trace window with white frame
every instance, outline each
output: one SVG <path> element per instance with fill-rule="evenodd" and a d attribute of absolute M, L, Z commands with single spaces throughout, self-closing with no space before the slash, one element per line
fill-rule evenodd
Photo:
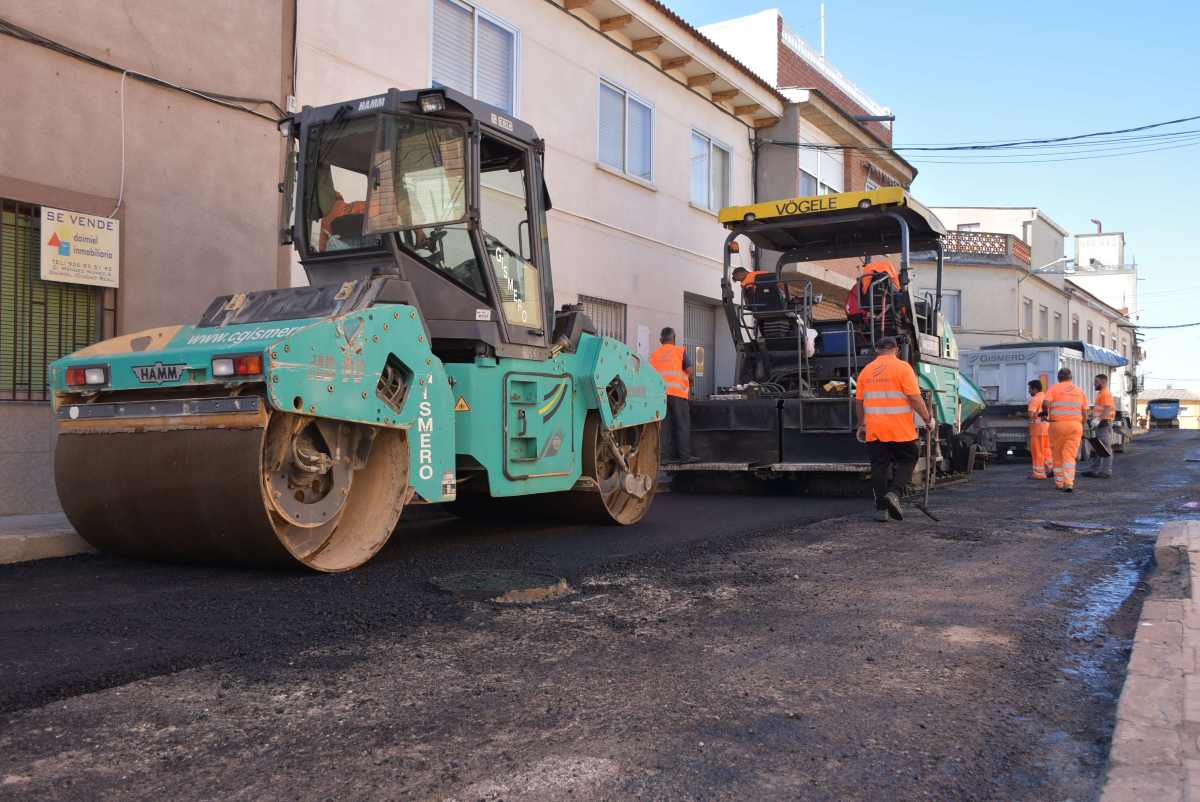
<path fill-rule="evenodd" d="M 1086 325 L 1086 342 L 1089 344 L 1093 344 L 1094 332 L 1093 322 L 1088 322 Z"/>
<path fill-rule="evenodd" d="M 801 168 L 799 171 L 799 196 L 814 196 L 818 194 L 818 182 L 816 177 Z"/>
<path fill-rule="evenodd" d="M 691 203 L 715 211 L 729 205 L 730 169 L 730 152 L 728 148 L 697 131 L 692 131 L 690 150 L 691 167 L 690 198 Z"/>
<path fill-rule="evenodd" d="M 1022 327 L 1022 334 L 1032 336 L 1033 332 L 1033 303 L 1031 299 L 1025 298 L 1023 301 Z"/>
<path fill-rule="evenodd" d="M 1062 340 L 1063 334 L 1063 318 L 1061 313 L 1054 313 L 1054 325 L 1053 336 L 1055 340 Z"/>
<path fill-rule="evenodd" d="M 452 88 L 512 113 L 516 113 L 519 31 L 478 7 L 456 0 L 433 0 L 432 77 L 434 85 Z"/>
<path fill-rule="evenodd" d="M 1049 338 L 1049 311 L 1047 306 L 1039 306 L 1038 329 L 1038 338 L 1044 340 Z"/>
<path fill-rule="evenodd" d="M 602 164 L 647 182 L 653 181 L 653 107 L 615 84 L 602 80 L 599 89 L 598 158 Z"/>
<path fill-rule="evenodd" d="M 981 223 L 961 223 L 956 226 L 957 231 L 979 231 L 981 227 Z"/>
<path fill-rule="evenodd" d="M 818 193 L 822 195 L 835 194 L 839 191 L 821 182 L 820 187 L 820 193 Z"/>
<path fill-rule="evenodd" d="M 1071 331 L 1071 340 L 1079 340 L 1080 336 L 1080 322 L 1078 316 L 1072 316 Z"/>
<path fill-rule="evenodd" d="M 944 318 L 947 323 L 953 326 L 960 326 L 962 322 L 962 299 L 960 290 L 952 290 L 942 289 L 941 311 Z"/>

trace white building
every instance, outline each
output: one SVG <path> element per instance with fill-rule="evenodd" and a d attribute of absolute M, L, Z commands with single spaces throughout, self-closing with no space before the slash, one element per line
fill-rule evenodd
<path fill-rule="evenodd" d="M 691 350 L 698 368 L 698 393 L 733 379 L 733 348 L 718 305 L 723 231 L 715 214 L 720 207 L 752 201 L 752 140 L 756 126 L 773 124 L 783 112 L 783 96 L 660 3 L 649 0 L 567 0 L 557 3 L 516 0 L 419 0 L 403 3 L 372 3 L 369 11 L 332 0 L 305 0 L 298 21 L 298 91 L 301 104 L 318 105 L 378 93 L 389 87 L 408 89 L 438 84 L 453 87 L 506 109 L 533 126 L 546 143 L 546 176 L 554 208 L 548 216 L 556 304 L 583 302 L 604 333 L 625 340 L 646 355 L 656 346 L 660 327 L 674 326 Z M 293 281 L 303 283 L 302 273 L 296 269 Z"/>

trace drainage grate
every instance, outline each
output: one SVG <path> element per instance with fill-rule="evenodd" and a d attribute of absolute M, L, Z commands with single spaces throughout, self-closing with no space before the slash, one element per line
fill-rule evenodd
<path fill-rule="evenodd" d="M 468 598 L 513 604 L 542 602 L 570 594 L 573 590 L 564 579 L 553 575 L 510 570 L 486 570 L 465 572 L 432 578 L 431 582 L 438 589 Z"/>

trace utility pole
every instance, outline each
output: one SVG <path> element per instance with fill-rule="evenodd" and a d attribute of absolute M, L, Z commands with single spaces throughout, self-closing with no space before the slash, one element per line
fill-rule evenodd
<path fill-rule="evenodd" d="M 820 11 L 820 56 L 825 60 L 826 50 L 825 21 L 825 3 L 821 2 L 819 5 Z"/>

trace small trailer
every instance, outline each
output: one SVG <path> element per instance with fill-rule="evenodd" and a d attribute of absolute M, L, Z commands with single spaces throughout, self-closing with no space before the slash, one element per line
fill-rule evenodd
<path fill-rule="evenodd" d="M 1079 341 L 1009 343 L 985 346 L 979 350 L 959 352 L 961 372 L 981 388 L 988 407 L 980 424 L 990 430 L 995 443 L 995 457 L 998 461 L 1029 456 L 1027 409 L 1029 399 L 1028 382 L 1039 379 L 1046 390 L 1056 382 L 1058 370 L 1065 367 L 1072 371 L 1074 383 L 1084 390 L 1090 401 L 1094 401 L 1094 379 L 1097 374 L 1106 374 L 1118 409 L 1114 423 L 1114 451 L 1123 452 L 1131 438 L 1133 409 L 1132 384 L 1125 370 L 1128 360 L 1115 351 Z"/>

